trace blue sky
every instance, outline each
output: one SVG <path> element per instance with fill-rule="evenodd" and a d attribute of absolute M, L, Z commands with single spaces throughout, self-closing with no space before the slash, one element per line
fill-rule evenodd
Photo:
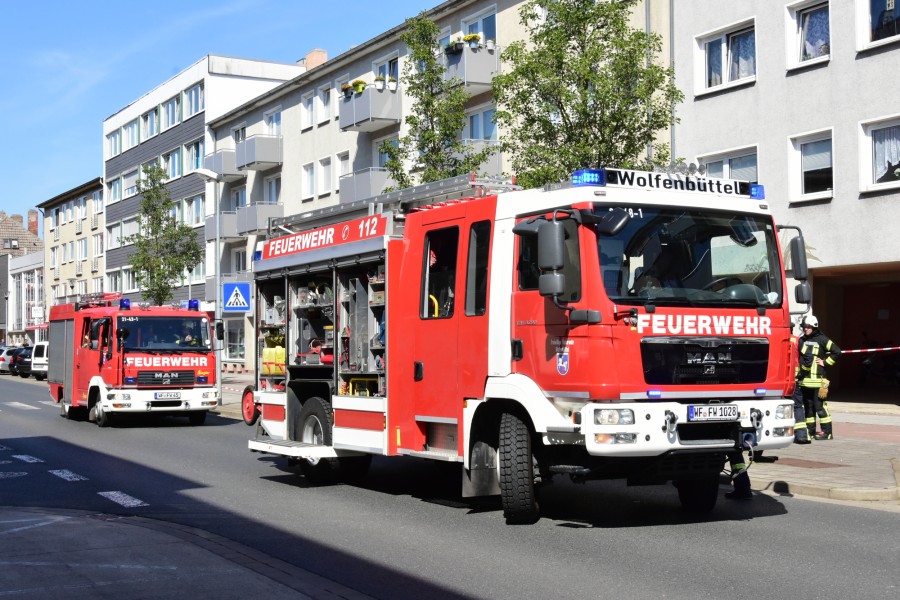
<path fill-rule="evenodd" d="M 0 129 L 7 135 L 0 149 L 0 157 L 7 173 L 0 199 L 0 209 L 9 214 L 25 214 L 29 208 L 102 175 L 102 123 L 105 118 L 206 55 L 213 54 L 294 63 L 313 48 L 324 48 L 331 58 L 403 22 L 407 18 L 440 4 L 441 0 L 341 0 L 334 2 L 303 0 L 157 0 L 153 2 L 107 1 L 38 0 L 31 2 L 4 3 L 4 42 L 0 59 Z"/>

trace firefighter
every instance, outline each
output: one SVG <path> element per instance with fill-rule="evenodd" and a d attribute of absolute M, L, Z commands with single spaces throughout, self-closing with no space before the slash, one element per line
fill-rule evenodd
<path fill-rule="evenodd" d="M 820 398 L 820 391 L 824 386 L 827 390 L 826 370 L 834 365 L 841 352 L 840 348 L 819 330 L 817 317 L 808 314 L 801 322 L 803 333 L 798 341 L 799 363 L 796 374 L 797 381 L 793 397 L 796 417 L 795 443 L 809 443 L 814 435 L 817 440 L 833 440 L 832 418 L 824 398 Z M 823 432 L 816 437 L 815 423 L 817 415 Z"/>
<path fill-rule="evenodd" d="M 751 489 L 751 484 L 749 476 L 747 472 L 748 466 L 745 461 L 742 450 L 736 450 L 728 453 L 728 458 L 730 465 L 733 490 L 725 494 L 726 498 L 732 500 L 745 500 L 752 499 L 753 495 Z"/>

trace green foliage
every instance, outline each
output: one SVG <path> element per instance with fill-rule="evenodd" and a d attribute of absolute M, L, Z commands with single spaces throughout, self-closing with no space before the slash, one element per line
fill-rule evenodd
<path fill-rule="evenodd" d="M 389 157 L 385 166 L 399 189 L 409 187 L 414 182 L 405 167 L 411 164 L 411 171 L 418 173 L 418 183 L 427 183 L 475 171 L 494 152 L 492 147 L 478 151 L 462 143 L 458 137 L 466 122 L 465 106 L 470 97 L 458 79 L 444 81 L 445 68 L 434 54 L 440 29 L 435 23 L 421 14 L 406 21 L 406 28 L 400 38 L 410 50 L 401 78 L 406 93 L 411 100 L 411 107 L 406 119 L 408 134 L 395 141 L 385 141 L 379 149 Z"/>
<path fill-rule="evenodd" d="M 134 244 L 134 253 L 129 258 L 144 299 L 155 305 L 162 305 L 173 297 L 173 288 L 180 284 L 183 274 L 189 269 L 194 269 L 205 257 L 204 247 L 198 242 L 195 230 L 186 224 L 176 221 L 173 215 L 173 204 L 165 184 L 167 178 L 164 170 L 158 165 L 143 168 L 144 177 L 138 182 L 138 191 L 142 193 L 141 210 L 138 218 L 139 232 L 129 237 L 128 241 Z"/>
<path fill-rule="evenodd" d="M 599 2 L 592 0 L 529 0 L 520 9 L 521 21 L 527 31 L 526 42 L 513 42 L 501 53 L 505 71 L 493 80 L 494 96 L 498 106 L 496 118 L 505 133 L 502 143 L 503 150 L 509 154 L 520 185 L 532 187 L 562 180 L 577 168 L 604 166 L 647 169 L 668 163 L 669 151 L 666 144 L 654 144 L 652 158 L 645 153 L 658 132 L 671 125 L 675 105 L 684 98 L 674 84 L 674 72 L 655 63 L 655 57 L 663 50 L 660 36 L 630 27 L 628 18 L 637 1 Z"/>

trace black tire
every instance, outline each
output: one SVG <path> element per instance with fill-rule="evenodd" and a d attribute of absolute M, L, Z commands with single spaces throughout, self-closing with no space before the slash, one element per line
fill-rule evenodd
<path fill-rule="evenodd" d="M 99 400 L 95 409 L 96 421 L 97 427 L 103 428 L 108 427 L 112 425 L 113 418 L 112 414 L 102 410 L 98 407 L 100 407 Z"/>
<path fill-rule="evenodd" d="M 21 372 L 18 373 L 20 377 L 24 379 L 29 377 L 29 374 L 24 372 L 19 371 Z"/>
<path fill-rule="evenodd" d="M 711 512 L 715 506 L 718 498 L 719 488 L 719 473 L 698 479 L 682 480 L 674 482 L 678 491 L 679 499 L 684 510 L 693 514 L 705 514 Z"/>
<path fill-rule="evenodd" d="M 294 430 L 298 441 L 311 444 L 327 446 L 332 446 L 333 420 L 333 414 L 330 406 L 321 397 L 310 397 L 303 405 L 296 418 Z M 319 458 L 315 459 L 299 459 L 299 465 L 302 473 L 309 482 L 315 484 L 325 484 L 332 483 L 337 480 L 340 467 L 339 459 L 334 458 Z"/>
<path fill-rule="evenodd" d="M 255 404 L 253 394 L 255 390 L 255 386 L 249 385 L 244 388 L 241 398 L 241 407 L 242 417 L 245 423 L 249 426 L 255 425 L 260 415 L 259 407 Z"/>
<path fill-rule="evenodd" d="M 189 422 L 191 426 L 200 426 L 204 424 L 207 416 L 208 411 L 196 411 L 188 413 Z"/>
<path fill-rule="evenodd" d="M 530 428 L 520 417 L 512 413 L 503 413 L 500 423 L 499 448 L 500 459 L 499 463 L 501 500 L 504 516 L 508 524 L 531 524 L 539 519 L 539 509 L 535 479 L 535 463 Z"/>

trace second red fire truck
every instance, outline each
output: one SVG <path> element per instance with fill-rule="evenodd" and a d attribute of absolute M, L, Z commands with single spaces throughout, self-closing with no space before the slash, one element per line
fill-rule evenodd
<path fill-rule="evenodd" d="M 780 234 L 774 222 L 761 186 L 694 175 L 604 169 L 578 172 L 569 184 L 527 191 L 462 177 L 274 222 L 269 230 L 280 232 L 259 245 L 254 261 L 259 355 L 257 390 L 246 393 L 244 407 L 247 422 L 260 418 L 251 450 L 290 457 L 311 481 L 364 475 L 372 456 L 411 456 L 460 464 L 464 496 L 500 494 L 505 517 L 510 523 L 535 521 L 539 514 L 539 490 L 560 476 L 581 480 L 620 478 L 637 485 L 673 482 L 683 507 L 700 513 L 714 508 L 726 455 L 744 446 L 760 451 L 787 447 L 793 440 L 791 321 Z M 790 243 L 798 302 L 810 301 L 803 241 L 798 234 Z"/>

